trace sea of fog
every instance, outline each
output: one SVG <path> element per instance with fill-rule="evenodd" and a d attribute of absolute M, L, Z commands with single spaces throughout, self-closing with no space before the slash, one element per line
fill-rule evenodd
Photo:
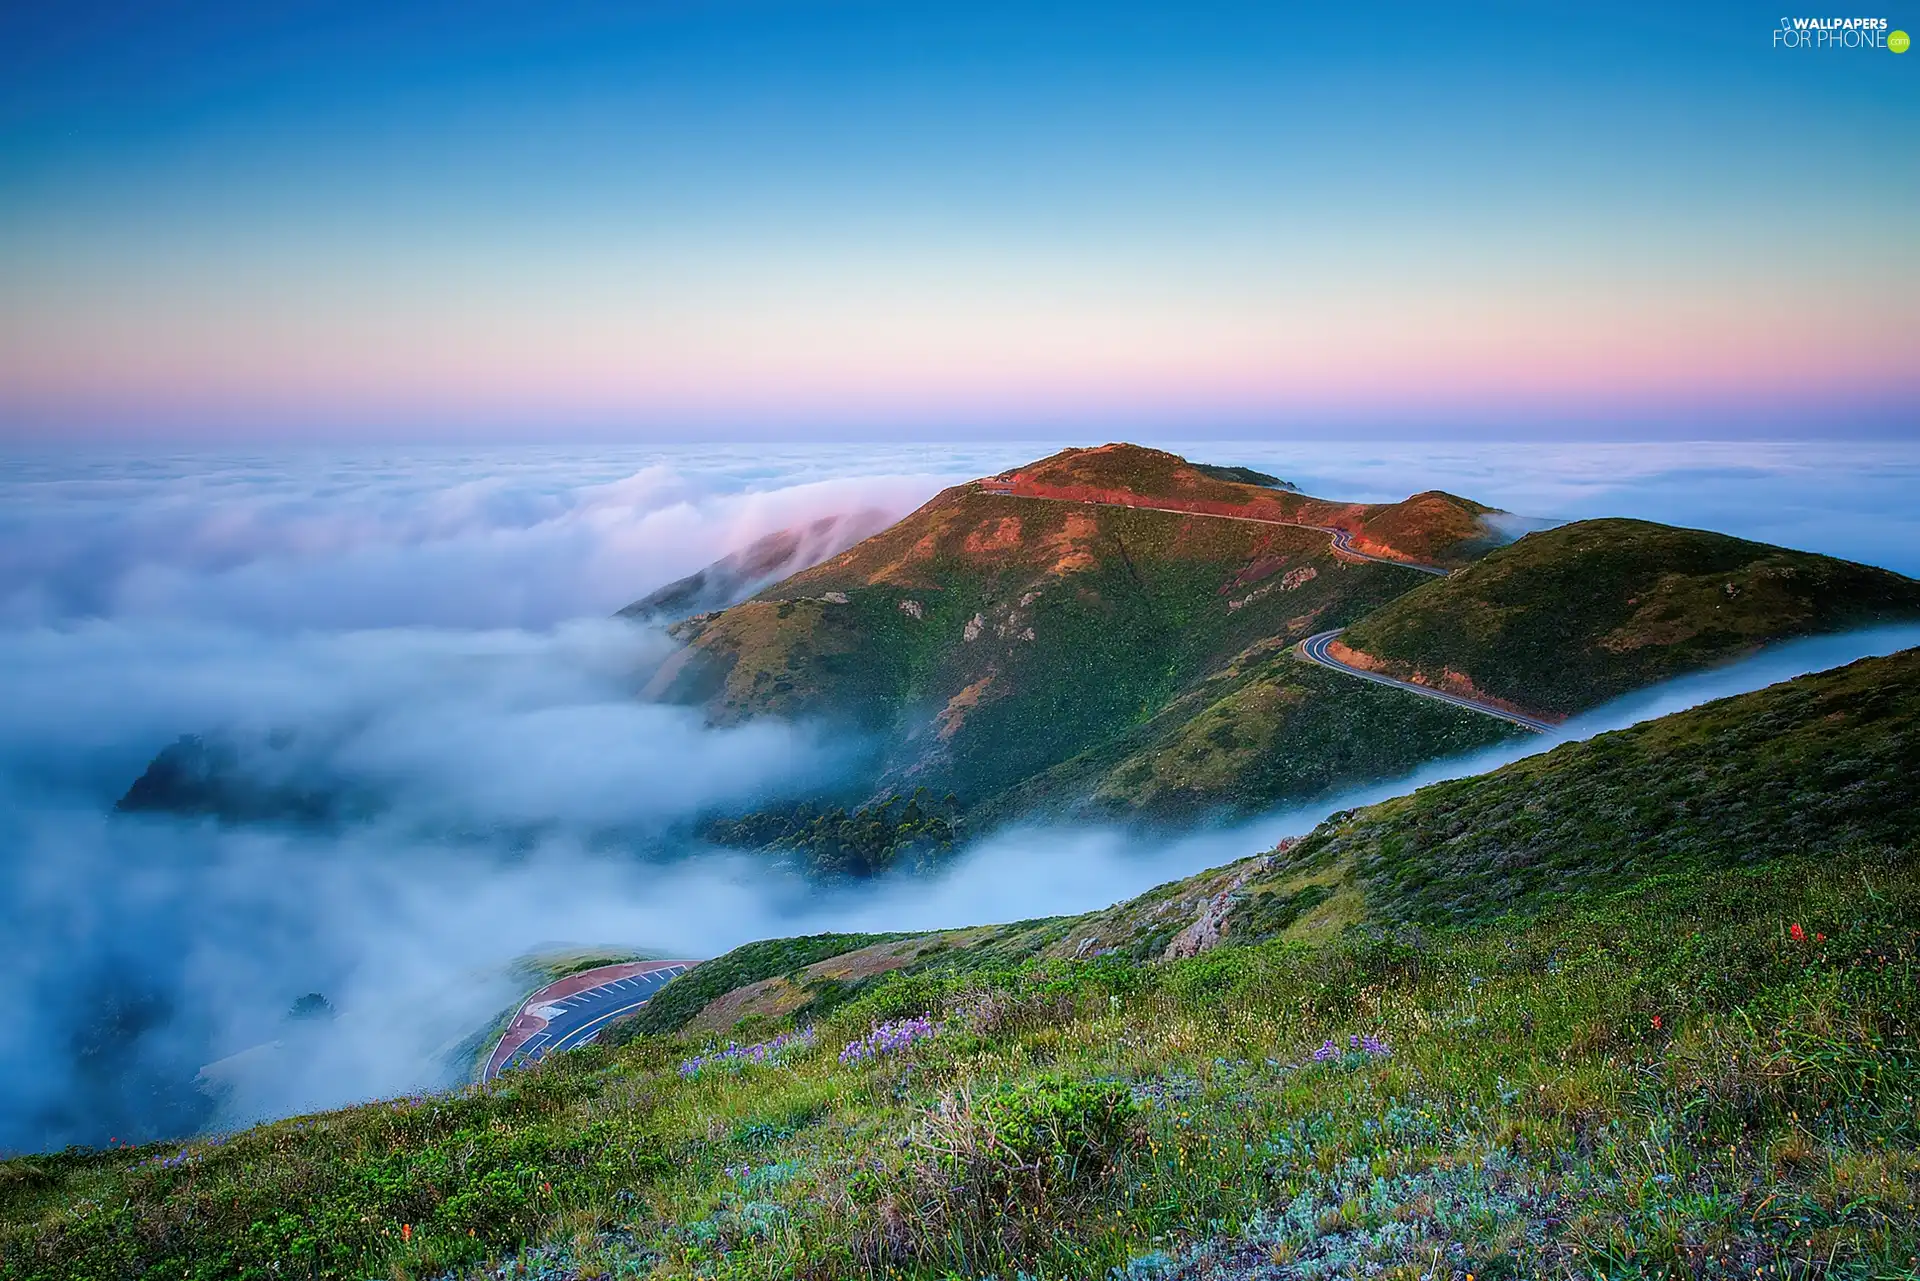
<path fill-rule="evenodd" d="M 598 943 L 699 958 L 756 937 L 838 928 L 926 928 L 1097 908 L 1163 880 L 1256 851 L 1334 809 L 1721 695 L 1920 642 L 1916 628 L 1802 642 L 1602 708 L 1552 736 L 1240 826 L 1161 841 L 1106 828 L 1035 828 L 996 834 L 936 880 L 892 880 L 836 892 L 800 884 L 750 857 L 663 853 L 657 840 L 695 813 L 836 780 L 861 747 L 806 724 L 707 729 L 692 711 L 640 704 L 633 693 L 672 647 L 660 632 L 608 620 L 619 606 L 768 532 L 823 516 L 871 509 L 900 516 L 946 485 L 1086 440 L 1008 445 L 521 449 L 112 455 L 44 452 L 0 457 L 0 1017 L 0 1151 L 155 1137 L 446 1083 L 449 1052 L 520 995 L 506 965 L 527 952 Z M 1541 521 L 1637 515 L 1845 556 L 1920 576 L 1920 444 L 1149 443 L 1209 461 L 1257 465 L 1322 496 L 1375 501 L 1441 487 Z M 286 768 L 317 767 L 378 789 L 393 803 L 323 835 L 108 812 L 157 751 L 185 732 L 217 732 L 259 742 L 293 731 Z M 288 1024 L 288 1006 L 308 991 L 323 991 L 340 1013 L 326 1025 Z M 209 1063 L 223 1090 L 216 1110 L 192 1080 Z"/>

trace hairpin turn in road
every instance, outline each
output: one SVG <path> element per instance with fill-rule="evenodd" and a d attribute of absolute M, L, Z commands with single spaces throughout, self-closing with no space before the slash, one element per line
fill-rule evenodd
<path fill-rule="evenodd" d="M 1339 672 L 1378 684 L 1394 688 L 1501 719 L 1534 732 L 1547 733 L 1557 728 L 1554 724 L 1488 703 L 1479 701 L 1421 684 L 1400 680 L 1343 663 L 1331 655 L 1329 645 L 1346 629 L 1333 629 L 1313 635 L 1300 642 L 1297 652 L 1308 661 Z"/>

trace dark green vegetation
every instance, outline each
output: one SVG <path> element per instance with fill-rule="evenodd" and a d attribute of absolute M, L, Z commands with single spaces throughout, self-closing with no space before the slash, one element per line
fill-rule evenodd
<path fill-rule="evenodd" d="M 905 799 L 892 795 L 878 805 L 862 806 L 849 813 L 843 806 L 829 809 L 806 801 L 765 810 L 744 818 L 714 820 L 701 833 L 716 844 L 797 854 L 811 871 L 822 876 L 867 878 L 901 865 L 928 870 L 954 851 L 961 826 L 953 795 L 936 800 L 923 787 Z"/>
<path fill-rule="evenodd" d="M 1193 464 L 1195 470 L 1211 479 L 1239 484 L 1260 486 L 1298 492 L 1298 486 L 1271 474 L 1248 467 L 1201 464 Z"/>
<path fill-rule="evenodd" d="M 1911 1277 L 1920 1248 L 1920 817 L 1907 790 L 1920 740 L 1920 655 L 1909 653 L 1774 687 L 1332 820 L 1303 841 L 1083 918 L 913 938 L 860 936 L 757 943 L 674 981 L 655 1000 L 662 1034 L 572 1053 L 484 1088 L 278 1123 L 181 1150 L 56 1154 L 0 1164 L 0 1277 L 529 1276 L 1043 1278 L 1465 1277 Z M 752 1036 L 811 1021 L 812 1035 L 767 1053 L 678 1068 L 725 1032 L 724 1009 Z M 872 1059 L 842 1062 L 839 1049 L 881 1023 L 925 1014 L 929 1022 Z M 817 1001 L 741 1002 L 786 986 Z"/>
<path fill-rule="evenodd" d="M 1706 532 L 1612 518 L 1580 522 L 1527 536 L 1443 580 L 1428 582 L 1357 622 L 1341 640 L 1378 660 L 1393 674 L 1474 691 L 1549 715 L 1575 713 L 1642 686 L 1744 655 L 1768 642 L 1920 617 L 1920 582 L 1880 569 Z"/>
<path fill-rule="evenodd" d="M 1432 922 L 1488 918 L 1578 890 L 1619 887 L 1645 875 L 1760 861 L 1843 846 L 1910 847 L 1920 841 L 1920 808 L 1913 796 L 1920 769 L 1920 651 L 1910 650 L 1887 659 L 1863 661 L 1821 676 L 1786 683 L 1522 760 L 1483 778 L 1442 783 L 1325 824 L 1283 856 L 1286 870 L 1338 865 L 1363 889 L 1372 916 Z"/>
<path fill-rule="evenodd" d="M 1088 812 L 1170 818 L 1207 809 L 1252 814 L 1280 798 L 1325 795 L 1357 780 L 1401 776 L 1436 758 L 1456 756 L 1524 735 L 1524 731 L 1493 717 L 1394 691 L 1301 662 L 1290 649 L 1248 653 L 1202 680 L 1151 719 L 1016 786 L 984 808 L 983 817 L 1014 816 L 1054 795 L 1084 795 Z"/>

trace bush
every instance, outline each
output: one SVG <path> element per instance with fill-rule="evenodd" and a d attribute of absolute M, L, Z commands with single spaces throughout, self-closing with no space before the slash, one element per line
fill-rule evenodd
<path fill-rule="evenodd" d="M 991 1142 L 1024 1168 L 1051 1167 L 1054 1182 L 1077 1182 L 1104 1172 L 1121 1149 L 1136 1106 L 1128 1086 L 1116 1080 L 1080 1080 L 1049 1074 L 1004 1087 L 978 1100 L 978 1115 Z"/>
<path fill-rule="evenodd" d="M 875 1271 L 959 1254 L 974 1260 L 1027 1254 L 1051 1236 L 1055 1226 L 1076 1216 L 1110 1180 L 1134 1136 L 1135 1103 L 1123 1082 L 1046 1074 L 976 1094 L 964 1086 L 944 1094 L 923 1116 L 909 1139 L 910 1158 L 876 1200 L 875 1213 L 853 1216 L 865 1231 L 851 1243 L 856 1255 Z"/>

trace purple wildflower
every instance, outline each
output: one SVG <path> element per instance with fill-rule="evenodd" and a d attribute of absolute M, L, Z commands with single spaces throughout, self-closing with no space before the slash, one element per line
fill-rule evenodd
<path fill-rule="evenodd" d="M 873 1026 L 866 1036 L 848 1043 L 839 1056 L 841 1064 L 859 1063 L 892 1053 L 918 1040 L 935 1036 L 936 1030 L 928 1015 L 913 1018 L 880 1023 Z"/>
<path fill-rule="evenodd" d="M 165 1169 L 177 1169 L 187 1164 L 194 1158 L 189 1148 L 182 1148 L 179 1152 L 171 1156 L 158 1156 L 147 1159 L 134 1168 L 147 1167 L 155 1167 Z"/>
<path fill-rule="evenodd" d="M 678 1071 L 683 1078 L 692 1078 L 708 1067 L 723 1065 L 734 1067 L 779 1061 L 784 1053 L 790 1050 L 811 1048 L 815 1043 L 817 1034 L 811 1026 L 798 1031 L 784 1033 L 766 1041 L 744 1046 L 731 1042 L 719 1049 L 687 1059 L 680 1064 Z"/>
<path fill-rule="evenodd" d="M 1313 1061 L 1322 1063 L 1346 1057 L 1357 1060 L 1389 1057 L 1391 1053 L 1390 1047 L 1375 1034 L 1350 1034 L 1344 1051 L 1333 1038 L 1328 1038 L 1312 1055 Z"/>

